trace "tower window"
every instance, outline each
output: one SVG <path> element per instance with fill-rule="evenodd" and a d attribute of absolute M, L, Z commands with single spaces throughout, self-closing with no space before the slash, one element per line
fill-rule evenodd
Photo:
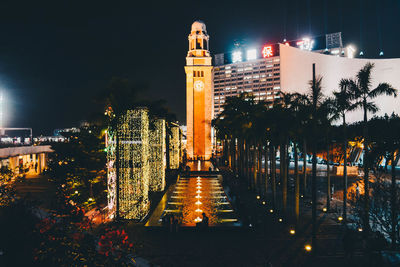
<path fill-rule="evenodd" d="M 201 48 L 202 44 L 202 40 L 201 39 L 197 39 L 196 45 L 196 49 L 202 49 L 202 46 Z"/>

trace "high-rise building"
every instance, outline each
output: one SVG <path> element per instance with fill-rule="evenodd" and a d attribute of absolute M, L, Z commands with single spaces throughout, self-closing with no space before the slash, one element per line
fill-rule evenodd
<path fill-rule="evenodd" d="M 372 82 L 371 86 L 376 87 L 379 82 L 387 82 L 395 88 L 400 88 L 400 59 L 387 59 L 381 58 L 377 59 L 355 58 L 355 48 L 349 45 L 344 47 L 340 32 L 314 38 L 307 38 L 275 44 L 266 44 L 260 47 L 238 46 L 233 52 L 214 55 L 214 88 L 213 92 L 214 110 L 214 116 L 218 115 L 223 109 L 225 101 L 228 97 L 236 96 L 242 93 L 250 93 L 258 100 L 264 100 L 272 107 L 273 101 L 281 97 L 281 92 L 288 93 L 308 93 L 309 87 L 309 82 L 312 78 L 312 65 L 316 64 L 316 74 L 323 77 L 322 82 L 323 93 L 327 96 L 332 96 L 332 91 L 338 90 L 339 81 L 343 78 L 354 78 L 359 70 L 369 62 L 375 64 L 372 73 Z M 380 109 L 377 115 L 391 114 L 393 111 L 400 114 L 400 99 L 389 96 L 380 96 L 376 102 Z M 362 119 L 362 113 L 355 111 L 347 115 L 349 122 L 357 121 Z"/>
<path fill-rule="evenodd" d="M 212 99 L 212 58 L 209 51 L 209 37 L 206 30 L 206 25 L 200 21 L 196 21 L 192 24 L 191 31 L 188 37 L 189 43 L 189 50 L 187 54 L 185 67 L 186 77 L 187 133 L 187 155 L 189 159 L 201 158 L 206 160 L 210 159 L 212 153 L 211 134 L 211 121 L 213 116 Z"/>
<path fill-rule="evenodd" d="M 271 103 L 275 100 L 280 98 L 282 89 L 281 82 L 281 60 L 279 44 L 267 44 L 261 47 L 248 47 L 245 45 L 240 45 L 233 51 L 229 53 L 216 54 L 214 57 L 215 61 L 214 76 L 214 116 L 218 115 L 222 110 L 227 97 L 235 96 L 241 93 L 250 93 L 254 96 L 256 100 L 263 100 Z M 343 49 L 341 34 L 340 32 L 314 38 L 305 38 L 298 40 L 286 41 L 282 44 L 289 46 L 297 47 L 305 51 L 310 51 L 341 56 L 345 56 L 347 50 Z"/>

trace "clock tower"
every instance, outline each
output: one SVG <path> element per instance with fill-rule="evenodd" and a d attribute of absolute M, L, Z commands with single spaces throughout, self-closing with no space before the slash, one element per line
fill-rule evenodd
<path fill-rule="evenodd" d="M 186 100 L 187 140 L 187 152 L 188 158 L 192 160 L 200 158 L 208 161 L 211 157 L 212 152 L 211 133 L 211 122 L 213 114 L 212 87 L 212 59 L 209 50 L 209 37 L 206 30 L 206 25 L 200 21 L 196 21 L 192 25 L 191 32 L 188 37 L 189 43 L 189 50 L 187 54 L 185 70 L 186 74 Z"/>

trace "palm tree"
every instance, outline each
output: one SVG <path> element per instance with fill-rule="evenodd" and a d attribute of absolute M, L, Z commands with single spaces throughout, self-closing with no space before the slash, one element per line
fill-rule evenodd
<path fill-rule="evenodd" d="M 305 102 L 307 102 L 307 97 L 308 96 L 296 93 L 293 95 L 292 108 L 292 112 L 294 119 L 290 133 L 293 144 L 294 156 L 294 165 L 295 187 L 295 208 L 296 222 L 298 222 L 300 213 L 300 179 L 298 167 L 298 144 L 301 140 L 300 138 L 304 132 L 304 123 L 305 123 L 303 114 L 306 114 L 303 112 L 306 108 Z"/>
<path fill-rule="evenodd" d="M 334 121 L 335 120 L 342 119 L 343 137 L 343 151 L 344 163 L 343 178 L 344 182 L 343 197 L 343 219 L 346 223 L 347 215 L 347 160 L 347 144 L 346 117 L 346 112 L 351 111 L 355 106 L 351 103 L 354 98 L 354 94 L 356 85 L 351 79 L 342 79 L 339 84 L 340 90 L 337 92 L 333 92 L 334 97 L 331 101 L 331 111 L 332 117 L 330 118 Z M 327 201 L 330 201 L 330 195 L 329 193 Z M 330 192 L 330 188 L 328 188 L 328 192 Z M 329 207 L 326 208 L 329 209 Z"/>
<path fill-rule="evenodd" d="M 376 105 L 372 100 L 381 95 L 397 96 L 397 91 L 390 84 L 386 83 L 379 83 L 377 87 L 371 90 L 371 72 L 374 65 L 373 63 L 367 63 L 357 74 L 354 82 L 356 86 L 354 87 L 356 101 L 355 106 L 361 108 L 364 114 L 363 119 L 364 152 L 364 157 L 363 161 L 364 169 L 364 186 L 365 190 L 364 197 L 364 214 L 363 219 L 364 229 L 367 234 L 370 230 L 369 219 L 369 167 L 367 163 L 368 161 L 369 145 L 367 124 L 368 120 L 368 112 L 375 113 L 378 111 L 378 107 Z"/>
<path fill-rule="evenodd" d="M 318 134 L 318 129 L 321 124 L 327 119 L 328 111 L 328 102 L 326 102 L 324 96 L 322 92 L 322 77 L 315 77 L 315 64 L 313 64 L 313 79 L 309 83 L 310 87 L 310 91 L 308 95 L 309 111 L 310 111 L 309 116 L 311 134 L 310 137 L 313 141 L 311 145 L 313 158 L 312 156 L 312 241 L 313 245 L 316 245 L 316 220 L 317 192 L 316 188 L 317 154 L 316 156 L 317 143 L 320 137 Z"/>

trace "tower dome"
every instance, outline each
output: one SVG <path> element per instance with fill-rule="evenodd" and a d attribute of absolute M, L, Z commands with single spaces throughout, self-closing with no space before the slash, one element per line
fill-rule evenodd
<path fill-rule="evenodd" d="M 193 23 L 191 27 L 191 32 L 201 32 L 206 33 L 207 31 L 206 32 L 206 27 L 205 23 L 199 20 L 198 20 L 194 22 Z"/>

